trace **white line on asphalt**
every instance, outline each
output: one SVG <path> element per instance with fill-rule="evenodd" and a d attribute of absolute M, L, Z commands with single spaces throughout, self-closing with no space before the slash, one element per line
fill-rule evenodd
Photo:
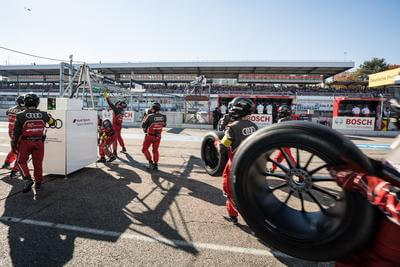
<path fill-rule="evenodd" d="M 206 243 L 192 242 L 181 240 L 168 239 L 159 237 L 151 237 L 138 234 L 124 233 L 77 226 L 71 225 L 54 223 L 43 221 L 3 216 L 0 217 L 0 221 L 8 223 L 18 223 L 37 226 L 71 231 L 97 235 L 129 239 L 147 242 L 157 242 L 176 247 L 190 247 L 200 249 L 205 249 L 219 251 L 231 252 L 247 254 L 259 256 L 273 257 L 276 256 L 290 258 L 288 255 L 278 252 L 273 253 L 269 250 L 249 248 Z"/>

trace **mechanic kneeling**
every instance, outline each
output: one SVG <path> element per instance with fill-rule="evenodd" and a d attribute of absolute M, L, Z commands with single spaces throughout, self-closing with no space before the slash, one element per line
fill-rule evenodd
<path fill-rule="evenodd" d="M 26 193 L 30 191 L 33 184 L 35 184 L 35 189 L 39 191 L 43 178 L 43 173 L 42 168 L 44 153 L 44 141 L 45 137 L 44 133 L 46 122 L 49 126 L 54 125 L 55 121 L 47 112 L 44 112 L 37 109 L 40 100 L 36 94 L 27 94 L 24 98 L 24 104 L 26 109 L 24 111 L 17 113 L 13 131 L 13 138 L 11 144 L 13 151 L 18 154 L 17 162 L 24 179 L 26 182 L 22 193 Z M 32 161 L 34 169 L 34 182 L 32 179 L 29 171 L 28 164 L 29 156 L 32 156 Z"/>
<path fill-rule="evenodd" d="M 258 129 L 257 125 L 249 120 L 249 115 L 253 113 L 253 103 L 250 99 L 242 97 L 237 97 L 229 103 L 228 112 L 232 121 L 225 127 L 225 134 L 221 142 L 221 149 L 227 149 L 229 158 L 223 173 L 222 187 L 223 193 L 227 196 L 226 207 L 230 221 L 237 225 L 238 222 L 238 213 L 233 201 L 232 194 L 229 184 L 232 160 L 234 153 L 241 143 L 244 140 Z"/>
<path fill-rule="evenodd" d="M 162 131 L 165 126 L 166 128 L 167 117 L 159 112 L 162 106 L 158 103 L 153 103 L 150 111 L 144 118 L 142 124 L 143 131 L 146 133 L 142 148 L 142 152 L 145 156 L 149 163 L 149 169 L 156 170 L 158 169 L 159 153 L 158 149 L 160 144 Z M 152 144 L 153 150 L 153 159 L 148 149 Z"/>
<path fill-rule="evenodd" d="M 112 124 L 110 120 L 107 119 L 103 121 L 102 120 L 101 125 L 99 131 L 100 138 L 99 139 L 99 154 L 100 158 L 96 161 L 99 163 L 111 162 L 117 159 L 116 158 L 115 154 L 111 151 L 111 146 L 114 144 L 116 137 Z M 105 157 L 106 155 L 109 159 L 107 161 Z"/>

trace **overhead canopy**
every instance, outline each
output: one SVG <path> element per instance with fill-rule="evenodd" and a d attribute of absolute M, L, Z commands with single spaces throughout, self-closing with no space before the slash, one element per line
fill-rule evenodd
<path fill-rule="evenodd" d="M 391 85 L 400 84 L 400 68 L 396 68 L 396 69 L 389 70 L 369 75 L 369 87 L 374 87 L 387 86 Z"/>
<path fill-rule="evenodd" d="M 354 62 L 347 61 L 341 62 L 305 61 L 205 61 L 203 62 L 162 62 L 130 63 L 109 63 L 89 64 L 90 68 L 106 75 L 115 75 L 117 78 L 128 75 L 138 75 L 138 77 L 144 77 L 141 81 L 146 82 L 144 75 L 156 75 L 153 81 L 163 80 L 170 75 L 193 75 L 197 76 L 204 75 L 209 79 L 217 78 L 232 78 L 237 79 L 240 74 L 284 74 L 321 76 L 324 79 L 352 68 L 354 67 Z M 60 64 L 52 65 L 4 65 L 0 66 L 0 75 L 10 77 L 10 76 L 31 75 L 58 75 L 60 71 Z M 182 79 L 187 79 L 191 76 Z"/>

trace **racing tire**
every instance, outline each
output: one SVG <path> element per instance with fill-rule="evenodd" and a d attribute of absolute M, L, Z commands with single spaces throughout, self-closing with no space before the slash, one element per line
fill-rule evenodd
<path fill-rule="evenodd" d="M 226 150 L 220 148 L 219 141 L 223 138 L 224 134 L 223 132 L 209 132 L 203 139 L 201 147 L 201 157 L 205 167 L 206 172 L 213 177 L 217 177 L 221 176 L 227 163 L 228 159 L 228 155 Z"/>
<path fill-rule="evenodd" d="M 293 257 L 313 261 L 329 261 L 339 259 L 363 249 L 371 240 L 374 236 L 381 213 L 364 198 L 360 193 L 341 190 L 333 206 L 322 208 L 318 211 L 306 212 L 303 193 L 310 195 L 317 181 L 309 171 L 310 177 L 305 174 L 302 181 L 308 181 L 308 192 L 292 187 L 294 178 L 291 167 L 300 169 L 296 173 L 307 173 L 309 168 L 309 162 L 301 166 L 299 151 L 306 151 L 307 155 L 314 155 L 326 163 L 322 166 L 335 166 L 346 163 L 350 163 L 373 175 L 374 169 L 369 159 L 347 138 L 328 127 L 308 122 L 292 121 L 278 124 L 258 131 L 244 141 L 238 149 L 233 160 L 230 184 L 238 211 L 258 238 L 269 246 Z M 280 147 L 289 147 L 294 148 L 296 158 L 298 163 L 290 163 L 286 155 L 287 173 L 281 171 L 284 176 L 283 181 L 290 185 L 287 189 L 287 199 L 296 194 L 299 198 L 291 200 L 301 202 L 301 210 L 289 206 L 287 200 L 281 201 L 268 186 L 268 172 L 266 165 L 272 156 L 271 152 Z M 335 180 L 328 173 L 331 182 L 336 185 Z"/>

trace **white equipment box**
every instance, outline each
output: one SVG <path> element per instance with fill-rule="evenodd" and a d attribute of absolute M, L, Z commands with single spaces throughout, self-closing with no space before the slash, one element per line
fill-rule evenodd
<path fill-rule="evenodd" d="M 97 111 L 93 110 L 82 110 L 83 104 L 82 99 L 56 98 L 41 98 L 40 101 L 39 109 L 48 112 L 55 119 L 61 119 L 63 126 L 59 129 L 49 128 L 47 129 L 45 145 L 45 154 L 43 164 L 43 171 L 48 174 L 63 175 L 67 175 L 85 167 L 97 161 Z"/>

